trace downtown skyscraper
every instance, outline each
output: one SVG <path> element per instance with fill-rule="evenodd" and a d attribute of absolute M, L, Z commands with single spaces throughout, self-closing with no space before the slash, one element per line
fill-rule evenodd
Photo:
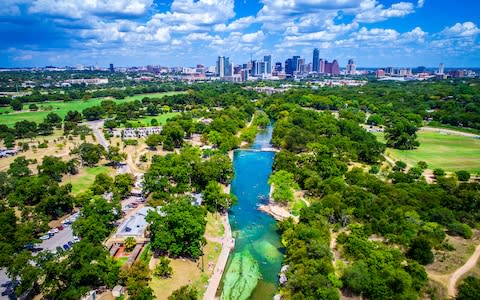
<path fill-rule="evenodd" d="M 312 67 L 312 71 L 315 72 L 319 73 L 320 72 L 319 61 L 320 61 L 319 54 L 319 50 L 320 49 L 316 48 L 313 50 Z"/>

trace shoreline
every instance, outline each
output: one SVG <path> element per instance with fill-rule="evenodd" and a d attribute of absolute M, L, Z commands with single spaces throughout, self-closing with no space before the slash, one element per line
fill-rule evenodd
<path fill-rule="evenodd" d="M 258 205 L 258 210 L 259 210 L 271 216 L 277 221 L 283 221 L 284 219 L 293 218 L 297 223 L 298 221 L 298 217 L 292 215 L 286 206 L 279 204 L 275 203 L 272 196 L 275 188 L 274 184 L 270 185 L 269 200 L 268 204 L 264 204 Z"/>

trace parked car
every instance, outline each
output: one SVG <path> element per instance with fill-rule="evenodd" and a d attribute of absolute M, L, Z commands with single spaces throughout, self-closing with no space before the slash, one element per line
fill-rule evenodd
<path fill-rule="evenodd" d="M 67 244 L 64 244 L 63 247 L 64 250 L 69 250 L 70 248 L 71 247 Z"/>
<path fill-rule="evenodd" d="M 55 228 L 58 229 L 60 231 L 64 229 L 65 228 L 61 225 Z"/>
<path fill-rule="evenodd" d="M 72 247 L 74 243 L 72 241 L 68 241 L 67 245 L 68 244 L 71 248 Z"/>
<path fill-rule="evenodd" d="M 73 242 L 76 243 L 80 241 L 80 238 L 76 236 L 73 237 Z"/>
<path fill-rule="evenodd" d="M 51 236 L 48 234 L 42 236 L 38 239 L 42 240 L 46 240 L 50 239 Z"/>

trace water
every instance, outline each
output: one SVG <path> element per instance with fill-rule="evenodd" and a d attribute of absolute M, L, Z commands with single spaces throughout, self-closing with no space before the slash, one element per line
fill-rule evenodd
<path fill-rule="evenodd" d="M 270 189 L 268 182 L 272 169 L 272 165 L 275 153 L 243 150 L 237 150 L 234 155 L 234 166 L 235 174 L 232 184 L 232 192 L 238 199 L 238 204 L 229 211 L 230 221 L 235 242 L 235 248 L 229 259 L 222 283 L 221 299 L 235 300 L 250 299 L 272 299 L 276 289 L 283 256 L 280 250 L 280 239 L 276 229 L 275 220 L 270 216 L 263 213 L 256 208 L 258 204 L 267 201 Z M 273 127 L 269 127 L 257 135 L 255 142 L 252 146 L 253 149 L 269 148 Z"/>

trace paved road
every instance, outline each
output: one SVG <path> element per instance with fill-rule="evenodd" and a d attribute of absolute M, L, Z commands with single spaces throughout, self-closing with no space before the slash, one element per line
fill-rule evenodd
<path fill-rule="evenodd" d="M 97 142 L 102 145 L 105 149 L 108 149 L 109 145 L 108 141 L 106 140 L 102 131 L 101 128 L 103 128 L 104 122 L 104 120 L 95 120 L 97 121 L 92 121 L 86 122 L 87 126 L 89 126 L 92 130 Z"/>
<path fill-rule="evenodd" d="M 220 283 L 230 252 L 234 247 L 234 241 L 232 235 L 231 228 L 228 219 L 228 213 L 224 214 L 226 215 L 222 215 L 222 222 L 225 229 L 224 235 L 221 241 L 222 245 L 222 249 L 218 259 L 213 273 L 211 277 L 206 291 L 203 298 L 205 300 L 211 300 L 215 299 L 215 295 Z"/>
<path fill-rule="evenodd" d="M 73 234 L 72 230 L 71 225 L 69 226 L 63 227 L 65 228 L 54 235 L 54 236 L 47 240 L 42 241 L 41 245 L 39 246 L 45 250 L 54 251 L 58 246 L 63 248 L 63 245 L 68 243 L 68 242 L 73 240 Z"/>
<path fill-rule="evenodd" d="M 0 298 L 1 300 L 5 300 L 9 299 L 8 296 L 1 296 L 1 292 L 2 293 L 6 290 L 6 286 L 5 286 L 10 280 L 8 277 L 4 268 L 1 268 L 0 271 Z"/>

